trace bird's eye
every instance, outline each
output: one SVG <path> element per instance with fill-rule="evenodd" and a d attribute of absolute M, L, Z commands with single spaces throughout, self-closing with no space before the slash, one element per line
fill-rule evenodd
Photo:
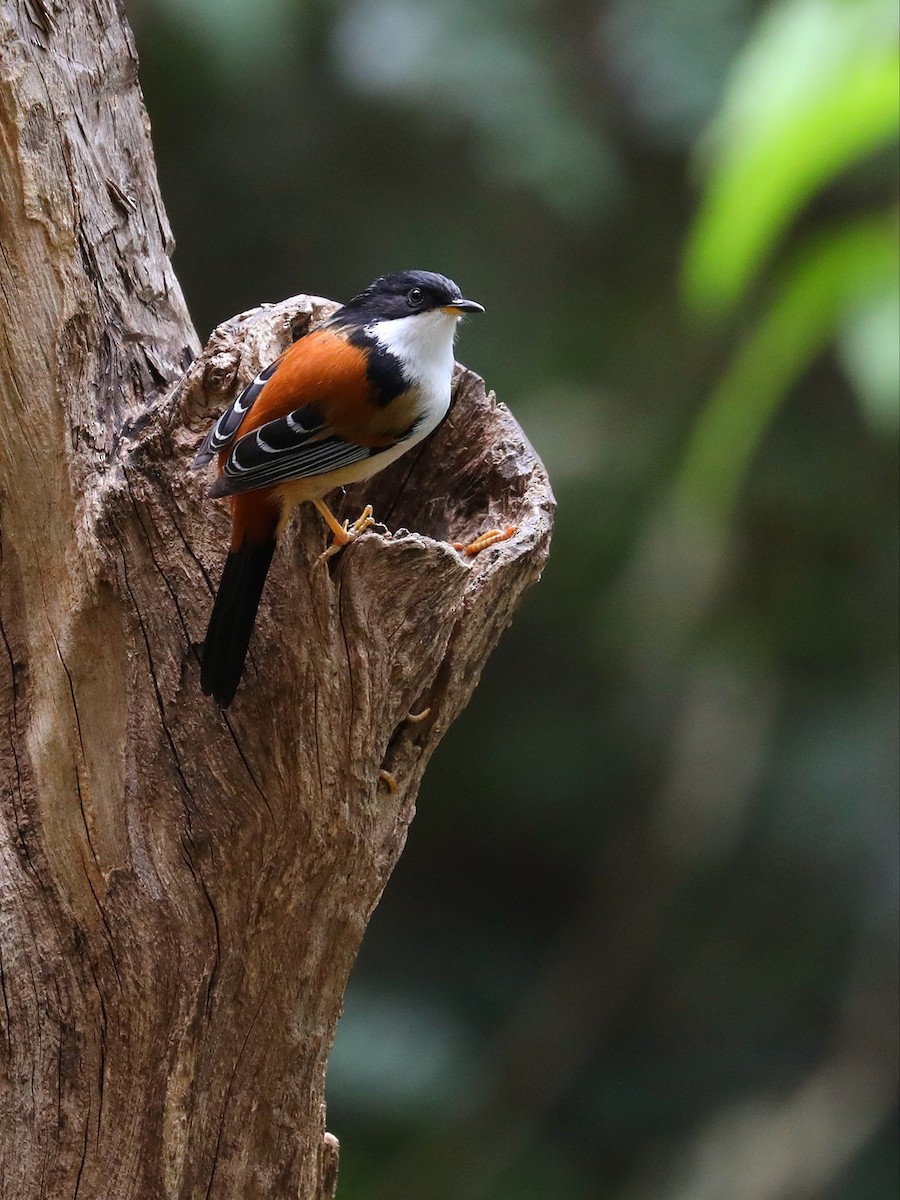
<path fill-rule="evenodd" d="M 424 301 L 424 294 L 421 288 L 415 287 L 410 290 L 407 294 L 407 301 L 413 308 L 418 306 Z"/>

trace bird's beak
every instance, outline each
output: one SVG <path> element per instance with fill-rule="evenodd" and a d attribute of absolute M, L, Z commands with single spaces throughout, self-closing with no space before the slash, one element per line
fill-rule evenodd
<path fill-rule="evenodd" d="M 463 315 L 467 313 L 483 313 L 485 310 L 481 304 L 472 300 L 462 298 L 444 307 L 443 311 L 450 314 L 457 315 Z"/>

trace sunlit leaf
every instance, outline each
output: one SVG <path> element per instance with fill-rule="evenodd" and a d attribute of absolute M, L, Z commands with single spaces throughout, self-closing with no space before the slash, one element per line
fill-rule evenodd
<path fill-rule="evenodd" d="M 731 307 L 793 217 L 818 189 L 850 166 L 895 139 L 900 125 L 900 56 L 897 49 L 896 7 L 881 0 L 798 0 L 775 9 L 734 76 L 721 116 L 712 132 L 713 160 L 706 195 L 689 243 L 685 269 L 685 289 L 690 300 L 698 309 L 715 310 Z"/>
<path fill-rule="evenodd" d="M 880 218 L 863 221 L 824 238 L 798 255 L 785 271 L 775 299 L 739 351 L 694 428 L 676 487 L 676 498 L 724 521 L 728 519 L 749 463 L 782 398 L 802 372 L 827 345 L 845 316 L 883 292 L 886 271 L 896 276 L 900 263 L 895 219 Z"/>
<path fill-rule="evenodd" d="M 854 383 L 865 415 L 874 431 L 885 436 L 895 436 L 900 425 L 900 284 L 894 265 L 888 259 L 885 264 L 886 272 L 893 273 L 885 281 L 885 287 L 848 315 L 841 330 L 838 345 L 843 365 Z"/>

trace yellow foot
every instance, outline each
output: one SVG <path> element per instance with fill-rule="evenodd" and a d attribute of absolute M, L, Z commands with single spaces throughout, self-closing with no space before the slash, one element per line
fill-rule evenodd
<path fill-rule="evenodd" d="M 379 779 L 386 784 L 390 792 L 394 795 L 398 790 L 399 785 L 396 778 L 391 772 L 381 769 L 379 772 Z"/>
<path fill-rule="evenodd" d="M 510 526 L 504 531 L 497 529 L 490 530 L 482 534 L 472 542 L 468 544 L 457 542 L 450 543 L 453 548 L 468 556 L 473 556 L 490 546 L 503 541 L 509 540 L 517 531 L 517 526 Z"/>
<path fill-rule="evenodd" d="M 366 505 L 362 513 L 352 525 L 348 525 L 348 521 L 344 521 L 343 525 L 338 525 L 336 521 L 333 525 L 328 521 L 334 536 L 332 544 L 326 549 L 317 561 L 320 563 L 333 556 L 369 528 L 376 523 L 373 516 L 373 510 L 371 505 Z"/>

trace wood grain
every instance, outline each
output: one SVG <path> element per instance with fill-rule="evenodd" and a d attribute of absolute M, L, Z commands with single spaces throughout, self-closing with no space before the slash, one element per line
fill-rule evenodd
<path fill-rule="evenodd" d="M 216 330 L 201 355 L 168 257 L 172 246 L 158 190 L 131 37 L 113 0 L 0 3 L 0 991 L 0 1196 L 90 1200 L 322 1198 L 334 1195 L 338 1151 L 324 1124 L 324 1071 L 346 982 L 368 919 L 401 852 L 429 756 L 473 691 L 484 662 L 547 557 L 553 502 L 544 471 L 512 418 L 474 376 L 460 369 L 451 416 L 432 438 L 340 504 L 349 516 L 369 500 L 393 534 L 369 532 L 327 568 L 313 567 L 326 535 L 309 505 L 297 515 L 277 552 L 241 690 L 226 715 L 200 693 L 198 652 L 228 541 L 227 509 L 204 494 L 208 479 L 187 469 L 210 419 L 328 303 L 303 296 L 236 317 Z M 492 525 L 517 524 L 517 537 L 466 561 L 446 544 Z M 397 777 L 396 794 L 380 779 L 382 769 Z M 405 718 L 428 707 L 426 721 Z"/>

